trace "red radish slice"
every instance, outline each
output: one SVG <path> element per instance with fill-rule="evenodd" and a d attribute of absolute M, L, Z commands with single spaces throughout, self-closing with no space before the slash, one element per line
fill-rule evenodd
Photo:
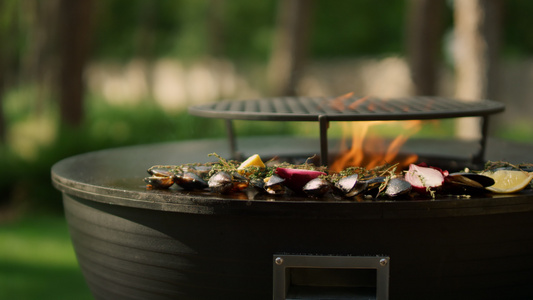
<path fill-rule="evenodd" d="M 416 191 L 422 193 L 426 193 L 428 189 L 434 189 L 439 187 L 443 185 L 444 179 L 448 172 L 444 171 L 444 172 L 434 168 L 421 166 L 413 164 L 409 165 L 409 169 L 405 175 L 405 180 L 409 182 Z"/>
<path fill-rule="evenodd" d="M 284 185 L 296 192 L 301 192 L 304 185 L 311 180 L 316 178 L 321 175 L 327 175 L 326 173 L 318 171 L 298 169 L 282 168 L 277 168 L 275 172 L 277 175 L 285 179 Z"/>

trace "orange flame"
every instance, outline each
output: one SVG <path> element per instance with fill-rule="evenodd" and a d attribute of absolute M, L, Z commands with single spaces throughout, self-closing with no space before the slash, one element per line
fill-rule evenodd
<path fill-rule="evenodd" d="M 340 148 L 341 154 L 334 161 L 329 168 L 335 172 L 339 172 L 348 167 L 363 167 L 370 169 L 380 165 L 398 163 L 401 170 L 418 160 L 418 156 L 414 154 L 400 157 L 400 150 L 409 137 L 420 130 L 422 121 L 416 120 L 408 121 L 396 122 L 404 127 L 405 133 L 399 135 L 387 144 L 384 138 L 369 135 L 369 129 L 375 125 L 385 123 L 384 121 L 374 121 L 364 122 L 358 121 L 347 123 L 342 123 L 343 127 L 343 137 Z M 347 105 L 346 101 L 354 96 L 353 91 L 329 100 L 326 102 L 330 107 L 339 111 L 343 111 L 347 108 L 355 111 L 360 105 L 366 104 L 370 97 L 366 96 L 356 99 Z M 373 111 L 377 109 L 376 104 L 372 102 L 367 105 L 366 109 Z M 351 147 L 348 148 L 346 144 L 348 133 L 351 133 Z M 351 132 L 349 129 L 348 124 L 351 124 Z M 402 110 L 407 111 L 407 106 Z"/>
<path fill-rule="evenodd" d="M 399 135 L 388 143 L 384 138 L 369 134 L 370 128 L 378 124 L 384 123 L 384 121 L 356 122 L 343 122 L 343 138 L 341 142 L 340 150 L 341 154 L 335 159 L 329 168 L 334 172 L 339 172 L 346 168 L 352 166 L 363 167 L 370 169 L 383 164 L 393 164 L 398 163 L 400 170 L 417 161 L 419 156 L 412 154 L 400 157 L 399 155 L 401 148 L 411 135 L 417 132 L 421 127 L 422 121 L 415 120 L 411 121 L 395 122 L 404 126 L 405 133 Z M 351 146 L 347 148 L 347 138 L 349 130 L 349 123 L 351 126 Z"/>

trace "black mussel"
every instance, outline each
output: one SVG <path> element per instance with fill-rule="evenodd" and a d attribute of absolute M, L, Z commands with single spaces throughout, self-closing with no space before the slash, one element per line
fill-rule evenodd
<path fill-rule="evenodd" d="M 334 185 L 336 189 L 337 189 L 344 194 L 346 194 L 350 192 L 355 186 L 359 180 L 359 175 L 357 174 L 352 174 L 354 175 L 347 176 L 340 179 Z"/>
<path fill-rule="evenodd" d="M 175 173 L 176 166 L 170 166 L 156 165 L 158 166 L 153 166 L 148 169 L 147 171 L 150 175 L 155 176 L 168 177 L 172 177 Z"/>
<path fill-rule="evenodd" d="M 443 191 L 454 194 L 460 194 L 464 193 L 468 194 L 485 192 L 485 188 L 494 184 L 494 179 L 484 175 L 472 173 L 452 173 L 445 177 L 445 182 L 443 186 Z"/>
<path fill-rule="evenodd" d="M 381 185 L 382 183 L 386 181 L 386 177 L 380 176 L 376 176 L 378 177 L 374 177 L 367 180 L 366 181 L 369 185 L 369 186 L 373 187 Z"/>
<path fill-rule="evenodd" d="M 470 184 L 474 186 L 478 186 L 487 187 L 493 185 L 495 182 L 493 178 L 480 174 L 475 173 L 459 172 L 457 173 L 452 173 L 448 175 L 445 179 L 446 180 L 452 180 L 462 182 L 464 181 L 466 184 Z M 471 183 L 472 181 L 477 182 L 475 183 Z"/>
<path fill-rule="evenodd" d="M 368 182 L 366 181 L 361 181 L 357 182 L 353 189 L 348 193 L 345 195 L 348 197 L 353 197 L 358 195 L 364 192 L 368 189 Z"/>
<path fill-rule="evenodd" d="M 368 182 L 366 181 L 359 180 L 359 174 L 352 174 L 354 175 L 347 176 L 340 179 L 335 183 L 335 187 L 337 191 L 339 191 L 342 196 L 348 197 L 352 197 L 356 196 L 367 190 Z"/>
<path fill-rule="evenodd" d="M 222 171 L 215 174 L 209 179 L 208 184 L 209 187 L 211 191 L 216 193 L 225 194 L 231 192 L 233 188 L 233 177 L 231 174 Z"/>
<path fill-rule="evenodd" d="M 329 182 L 322 178 L 318 177 L 314 179 L 313 179 L 306 183 L 302 189 L 305 194 L 311 197 L 315 197 L 317 198 L 322 197 L 330 190 L 331 186 Z"/>
<path fill-rule="evenodd" d="M 374 197 L 377 197 L 380 191 L 380 186 L 381 188 L 382 184 L 386 182 L 386 177 L 381 176 L 377 176 L 360 183 L 361 184 L 365 183 L 366 184 L 365 189 L 360 192 L 360 193 L 364 193 L 366 195 Z"/>
<path fill-rule="evenodd" d="M 368 183 L 365 181 L 359 181 L 356 185 L 350 192 L 345 195 L 348 197 L 354 197 L 368 190 Z"/>
<path fill-rule="evenodd" d="M 171 176 L 167 177 L 163 176 L 152 176 L 144 178 L 144 180 L 147 184 L 147 188 L 152 189 L 168 189 L 174 182 L 173 177 Z"/>
<path fill-rule="evenodd" d="M 191 172 L 182 172 L 184 173 L 179 173 L 174 175 L 174 182 L 179 186 L 186 190 L 199 190 L 204 189 L 208 187 L 208 183 L 195 173 Z"/>
<path fill-rule="evenodd" d="M 406 195 L 411 191 L 412 187 L 410 183 L 403 179 L 399 178 L 393 178 L 391 179 L 390 179 L 385 190 L 385 194 L 389 197 L 398 197 L 404 195 Z"/>
<path fill-rule="evenodd" d="M 233 186 L 232 190 L 235 191 L 242 191 L 248 187 L 249 185 L 249 179 L 242 175 L 238 173 L 234 173 L 232 174 L 233 180 Z"/>
<path fill-rule="evenodd" d="M 277 175 L 273 175 L 265 179 L 264 190 L 270 194 L 277 195 L 281 195 L 286 193 L 286 188 L 283 184 L 285 180 L 285 179 Z"/>
<path fill-rule="evenodd" d="M 183 171 L 188 171 L 196 174 L 201 177 L 201 178 L 206 179 L 212 168 L 210 166 L 202 165 L 198 165 L 194 166 L 190 166 L 185 170 Z"/>
<path fill-rule="evenodd" d="M 249 185 L 255 189 L 260 192 L 264 192 L 265 190 L 265 182 L 263 179 L 257 178 L 252 178 L 254 179 L 250 179 Z"/>

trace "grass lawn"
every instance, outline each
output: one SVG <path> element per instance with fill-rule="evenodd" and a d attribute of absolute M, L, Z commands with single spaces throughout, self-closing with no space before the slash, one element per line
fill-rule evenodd
<path fill-rule="evenodd" d="M 0 299 L 11 299 L 15 300 L 24 299 L 32 300 L 37 299 L 93 299 L 79 267 L 75 255 L 70 239 L 65 219 L 61 216 L 39 216 L 25 216 L 15 221 L 0 224 Z"/>

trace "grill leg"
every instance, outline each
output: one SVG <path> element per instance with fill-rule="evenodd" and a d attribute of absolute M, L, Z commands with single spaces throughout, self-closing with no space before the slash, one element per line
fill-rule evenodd
<path fill-rule="evenodd" d="M 480 121 L 482 122 L 481 127 L 481 133 L 480 148 L 477 154 L 474 155 L 472 159 L 472 163 L 477 164 L 484 164 L 485 154 L 485 150 L 487 141 L 488 127 L 488 116 L 483 116 L 482 120 Z"/>
<path fill-rule="evenodd" d="M 326 116 L 320 115 L 318 121 L 319 119 L 320 133 L 320 162 L 321 166 L 328 166 L 328 144 L 327 131 L 329 127 L 329 122 Z"/>
<path fill-rule="evenodd" d="M 231 119 L 227 119 L 226 121 L 225 119 L 227 133 L 228 137 L 230 154 L 233 160 L 234 159 L 238 159 L 239 154 L 237 152 L 236 141 L 234 129 L 232 120 Z"/>

